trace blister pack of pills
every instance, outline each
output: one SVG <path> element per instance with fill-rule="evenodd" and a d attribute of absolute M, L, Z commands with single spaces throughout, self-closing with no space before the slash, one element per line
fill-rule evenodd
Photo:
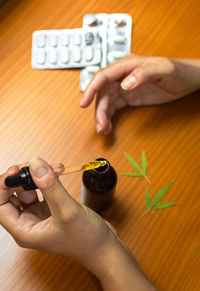
<path fill-rule="evenodd" d="M 54 69 L 75 68 L 79 68 L 93 65 L 100 64 L 102 58 L 101 53 L 101 38 L 97 29 L 92 27 L 90 28 L 64 29 L 60 30 L 46 30 L 34 31 L 32 39 L 32 67 L 36 69 Z"/>
<path fill-rule="evenodd" d="M 102 55 L 101 62 L 97 65 L 94 66 L 92 65 L 87 66 L 81 70 L 80 77 L 80 90 L 84 91 L 95 73 L 101 68 L 105 67 L 110 64 L 122 58 L 130 53 L 131 49 L 132 22 L 131 16 L 127 14 L 113 13 L 115 14 L 88 14 L 84 16 L 83 21 L 83 28 L 96 28 L 99 33 L 101 39 L 102 45 Z"/>

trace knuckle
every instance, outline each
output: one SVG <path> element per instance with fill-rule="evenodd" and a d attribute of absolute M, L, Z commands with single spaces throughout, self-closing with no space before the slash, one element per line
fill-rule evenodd
<path fill-rule="evenodd" d="M 169 59 L 165 57 L 161 57 L 160 60 L 161 65 L 165 67 L 166 74 L 167 74 L 171 75 L 175 70 L 175 66 L 173 62 Z"/>
<path fill-rule="evenodd" d="M 26 243 L 22 240 L 16 239 L 15 240 L 18 246 L 25 248 L 27 247 Z"/>
<path fill-rule="evenodd" d="M 13 237 L 17 244 L 21 247 L 28 247 L 28 241 L 29 241 L 28 237 L 26 233 L 19 231 L 21 232 L 18 232 L 14 233 Z"/>
<path fill-rule="evenodd" d="M 42 190 L 48 190 L 46 191 L 54 189 L 56 187 L 56 183 L 58 179 L 57 178 L 55 173 L 51 172 L 49 174 L 44 177 L 44 179 L 40 179 L 40 184 L 39 188 Z"/>
<path fill-rule="evenodd" d="M 36 235 L 33 236 L 31 232 L 30 233 L 30 228 L 28 225 L 26 226 L 21 227 L 23 226 L 20 224 L 16 225 L 15 226 L 11 233 L 12 236 L 15 241 L 20 247 L 29 248 L 30 248 L 30 246 L 35 244 L 36 239 Z"/>
<path fill-rule="evenodd" d="M 64 224 L 73 225 L 78 222 L 81 217 L 81 215 L 79 207 L 75 207 L 74 209 L 70 209 L 70 211 L 67 211 L 65 207 L 62 211 L 61 209 L 60 217 L 61 223 Z"/>
<path fill-rule="evenodd" d="M 61 214 L 61 222 L 65 223 L 70 224 L 74 223 L 75 220 L 76 222 L 77 214 L 75 211 L 66 212 L 68 211 L 62 211 Z"/>
<path fill-rule="evenodd" d="M 141 57 L 139 55 L 133 52 L 132 52 L 126 56 L 124 57 L 127 58 L 136 58 Z"/>
<path fill-rule="evenodd" d="M 131 64 L 135 65 L 133 66 L 137 65 L 135 66 L 141 65 L 146 62 L 148 62 L 150 57 L 149 56 L 145 56 L 137 54 L 133 52 L 124 57 L 125 60 L 126 58 L 128 64 L 129 63 L 131 62 Z"/>
<path fill-rule="evenodd" d="M 94 79 L 97 80 L 104 81 L 106 79 L 105 70 L 103 69 L 101 69 L 97 71 L 94 75 Z"/>
<path fill-rule="evenodd" d="M 94 79 L 99 78 L 97 77 L 101 74 L 101 70 L 103 69 L 98 70 L 98 71 L 94 73 L 94 78 L 93 76 Z"/>

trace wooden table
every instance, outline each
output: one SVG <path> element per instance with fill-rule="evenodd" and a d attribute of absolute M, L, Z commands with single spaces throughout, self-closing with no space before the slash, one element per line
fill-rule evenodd
<path fill-rule="evenodd" d="M 43 1 L 10 0 L 0 10 L 0 171 L 2 172 L 12 165 L 27 161 L 36 156 L 41 156 L 51 163 L 63 161 L 67 166 L 101 157 L 107 158 L 118 172 L 118 183 L 115 204 L 103 214 L 117 229 L 122 239 L 134 254 L 144 271 L 160 290 L 196 291 L 200 289 L 200 237 L 199 232 L 200 178 L 199 174 L 200 158 L 199 148 L 200 134 L 200 93 L 197 92 L 176 102 L 166 105 L 121 110 L 114 118 L 114 131 L 109 137 L 96 134 L 93 118 L 94 104 L 86 110 L 80 109 L 79 102 L 81 95 L 79 88 L 79 70 L 68 70 L 40 71 L 31 68 L 31 44 L 33 31 L 43 29 L 60 29 L 81 27 L 83 14 L 100 12 L 111 13 L 118 12 L 131 14 L 134 23 L 132 49 L 137 54 L 199 58 L 200 46 L 199 0 L 174 1 L 170 0 L 160 1 L 127 1 L 102 1 L 90 0 L 86 2 L 79 0 L 73 2 L 61 0 Z M 0 231 L 0 260 L 1 264 L 0 275 L 0 291 L 42 290 L 71 290 L 101 290 L 101 286 L 94 276 L 78 263 L 63 257 L 19 248 L 9 234 L 1 226 Z M 123 154 L 124 150 L 140 163 L 142 149 L 146 152 L 152 184 L 148 186 L 151 196 L 170 181 L 175 180 L 164 200 L 177 202 L 181 205 L 146 215 L 142 220 L 140 217 L 144 211 L 145 182 L 119 175 L 123 172 L 133 170 Z M 81 174 L 75 174 L 62 178 L 63 183 L 73 196 L 80 201 Z"/>

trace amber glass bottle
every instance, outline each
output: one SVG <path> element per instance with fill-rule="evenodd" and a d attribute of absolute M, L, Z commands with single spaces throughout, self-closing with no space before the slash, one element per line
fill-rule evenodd
<path fill-rule="evenodd" d="M 89 170 L 84 172 L 82 176 L 82 201 L 84 204 L 92 209 L 97 212 L 101 212 L 107 208 L 112 204 L 114 197 L 115 190 L 117 181 L 117 176 L 115 171 L 113 167 L 111 166 L 107 160 L 106 161 L 106 165 L 95 169 Z M 100 158 L 96 160 L 104 160 L 106 159 Z"/>

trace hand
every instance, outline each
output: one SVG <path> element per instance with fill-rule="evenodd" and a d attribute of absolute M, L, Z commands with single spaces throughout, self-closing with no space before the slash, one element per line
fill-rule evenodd
<path fill-rule="evenodd" d="M 92 263 L 94 257 L 102 256 L 115 241 L 113 233 L 106 222 L 97 214 L 88 208 L 80 204 L 70 196 L 58 179 L 56 174 L 48 164 L 41 159 L 35 159 L 30 164 L 30 173 L 36 185 L 40 188 L 45 200 L 39 203 L 36 191 L 25 191 L 21 189 L 9 189 L 5 186 L 4 182 L 6 177 L 17 173 L 21 167 L 15 166 L 8 170 L 5 174 L 0 177 L 0 222 L 11 234 L 19 245 L 23 247 L 36 249 L 48 252 L 56 253 L 77 259 L 89 268 Z M 16 190 L 16 195 L 14 195 L 14 190 Z"/>
<path fill-rule="evenodd" d="M 108 135 L 112 130 L 112 124 L 111 119 L 115 112 L 119 109 L 126 106 L 136 106 L 160 104 L 170 102 L 179 98 L 199 88 L 200 86 L 200 64 L 199 60 L 181 60 L 169 59 L 161 57 L 154 57 L 140 56 L 135 54 L 131 54 L 109 66 L 98 71 L 94 76 L 84 93 L 80 103 L 81 107 L 85 108 L 94 100 L 96 94 L 96 105 L 95 116 L 97 131 Z"/>
<path fill-rule="evenodd" d="M 153 286 L 139 269 L 134 258 L 128 249 L 119 238 L 114 228 L 107 222 L 103 220 L 100 216 L 90 209 L 79 203 L 71 197 L 58 179 L 56 173 L 62 172 L 62 165 L 50 167 L 44 160 L 39 158 L 31 161 L 30 166 L 30 172 L 34 182 L 41 191 L 45 201 L 39 202 L 36 191 L 25 191 L 20 188 L 10 189 L 6 187 L 4 181 L 7 176 L 17 174 L 24 165 L 11 167 L 5 174 L 0 176 L 0 222 L 5 229 L 10 233 L 18 244 L 22 247 L 31 248 L 53 253 L 64 255 L 76 259 L 83 264 L 98 277 L 107 291 L 116 290 L 123 291 L 132 286 L 138 290 L 155 290 Z"/>
<path fill-rule="evenodd" d="M 60 254 L 76 259 L 84 265 L 99 278 L 105 290 L 109 291 L 114 290 L 125 291 L 132 287 L 138 290 L 156 290 L 144 275 L 139 268 L 134 258 L 128 249 L 119 238 L 114 228 L 107 222 L 103 220 L 100 216 L 90 209 L 74 200 L 65 189 L 57 177 L 56 173 L 62 172 L 62 165 L 49 166 L 44 160 L 39 158 L 31 161 L 30 166 L 30 172 L 34 182 L 41 191 L 45 201 L 39 202 L 36 191 L 25 191 L 20 188 L 14 189 L 8 189 L 4 182 L 6 177 L 12 175 L 17 174 L 24 165 L 11 167 L 5 174 L 0 176 L 0 222 L 5 229 L 7 229 L 16 241 L 21 247 L 37 249 L 42 251 Z"/>

